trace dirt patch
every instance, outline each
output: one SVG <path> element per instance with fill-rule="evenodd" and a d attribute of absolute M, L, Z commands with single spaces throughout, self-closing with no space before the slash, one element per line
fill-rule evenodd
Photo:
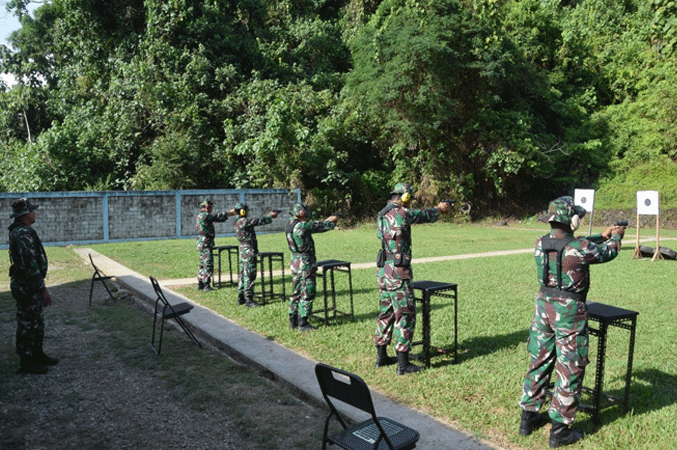
<path fill-rule="evenodd" d="M 89 281 L 81 281 L 50 287 L 55 304 L 46 311 L 45 352 L 61 360 L 45 375 L 17 375 L 18 359 L 14 351 L 15 315 L 14 302 L 4 286 L 0 288 L 0 331 L 2 350 L 0 357 L 0 415 L 1 449 L 250 449 L 317 449 L 320 445 L 325 411 L 307 405 L 247 367 L 229 359 L 213 348 L 198 349 L 181 333 L 171 328 L 165 328 L 162 356 L 157 357 L 149 345 L 152 320 L 137 304 L 137 299 L 119 290 L 115 304 L 100 286 L 96 289 L 92 307 L 88 307 Z"/>

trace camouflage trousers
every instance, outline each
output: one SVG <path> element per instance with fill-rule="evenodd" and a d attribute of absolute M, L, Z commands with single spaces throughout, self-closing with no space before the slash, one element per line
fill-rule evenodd
<path fill-rule="evenodd" d="M 197 248 L 199 256 L 198 263 L 198 272 L 197 277 L 198 281 L 206 285 L 210 284 L 211 286 L 214 269 L 213 246 L 204 244 L 198 244 Z"/>
<path fill-rule="evenodd" d="M 374 341 L 376 346 L 389 345 L 394 338 L 396 352 L 407 353 L 412 349 L 412 341 L 415 328 L 416 314 L 414 294 L 411 280 L 383 280 L 379 276 L 380 306 L 380 313 L 378 317 Z"/>
<path fill-rule="evenodd" d="M 241 245 L 239 249 L 239 263 L 238 286 L 237 290 L 238 294 L 243 294 L 245 298 L 253 299 L 253 292 L 254 282 L 257 276 L 257 259 L 255 249 L 251 247 Z"/>
<path fill-rule="evenodd" d="M 569 425 L 573 422 L 580 399 L 585 368 L 588 363 L 588 315 L 586 302 L 569 299 L 552 299 L 545 297 L 536 299 L 535 314 L 529 334 L 528 349 L 531 356 L 530 364 L 524 380 L 522 398 L 520 402 L 522 409 L 529 411 L 538 411 L 546 399 L 546 392 L 554 369 L 556 374 L 549 414 L 552 420 Z"/>
<path fill-rule="evenodd" d="M 305 271 L 292 272 L 292 293 L 289 304 L 289 315 L 298 313 L 298 317 L 308 317 L 312 312 L 314 299 L 316 295 L 316 271 Z"/>
<path fill-rule="evenodd" d="M 12 296 L 15 298 L 17 310 L 16 352 L 22 358 L 31 358 L 34 350 L 38 350 L 42 349 L 44 334 L 44 326 L 43 301 L 42 296 L 40 292 L 32 293 L 27 289 L 12 281 L 11 286 Z"/>

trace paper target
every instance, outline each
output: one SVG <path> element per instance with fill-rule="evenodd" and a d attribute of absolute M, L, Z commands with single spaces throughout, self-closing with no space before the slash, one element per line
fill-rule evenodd
<path fill-rule="evenodd" d="M 587 189 L 576 189 L 574 199 L 576 205 L 581 206 L 589 213 L 594 210 L 594 202 L 595 190 Z"/>
<path fill-rule="evenodd" d="M 659 191 L 637 191 L 637 210 L 638 214 L 643 215 L 659 215 Z"/>

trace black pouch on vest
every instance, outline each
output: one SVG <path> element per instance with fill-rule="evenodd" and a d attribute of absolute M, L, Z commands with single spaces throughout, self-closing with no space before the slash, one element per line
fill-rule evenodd
<path fill-rule="evenodd" d="M 404 254 L 402 253 L 396 253 L 395 256 L 394 261 L 394 265 L 397 267 L 406 267 L 410 266 L 411 262 L 411 255 Z"/>
<path fill-rule="evenodd" d="M 377 267 L 381 268 L 384 267 L 386 259 L 386 252 L 382 249 L 380 250 L 379 250 L 377 254 L 376 263 Z"/>

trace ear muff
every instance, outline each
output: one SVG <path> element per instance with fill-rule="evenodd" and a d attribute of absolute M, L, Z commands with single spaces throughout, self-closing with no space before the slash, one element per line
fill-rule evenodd
<path fill-rule="evenodd" d="M 580 217 L 576 214 L 571 217 L 571 226 L 572 232 L 577 230 L 580 226 L 581 221 Z"/>
<path fill-rule="evenodd" d="M 242 208 L 242 209 L 239 210 L 239 216 L 242 217 L 246 216 L 246 210 Z"/>
<path fill-rule="evenodd" d="M 409 192 L 405 192 L 405 193 L 401 195 L 401 201 L 405 203 L 409 202 L 410 198 L 411 200 L 411 195 Z"/>

